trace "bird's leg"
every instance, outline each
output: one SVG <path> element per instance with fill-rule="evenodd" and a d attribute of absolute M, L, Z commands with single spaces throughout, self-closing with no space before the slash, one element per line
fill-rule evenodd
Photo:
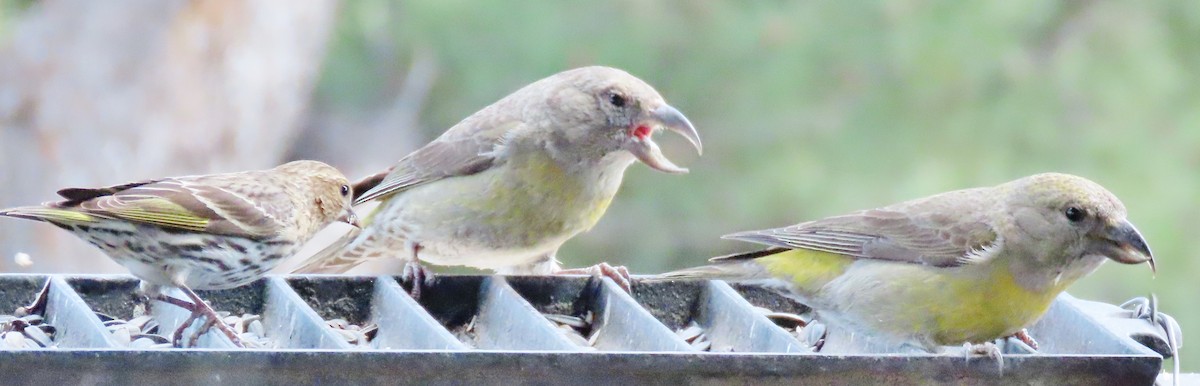
<path fill-rule="evenodd" d="M 828 335 L 827 327 L 822 323 L 814 319 L 815 320 L 810 320 L 804 328 L 806 340 L 810 345 L 814 352 L 819 352 L 822 350 Z"/>
<path fill-rule="evenodd" d="M 167 295 L 163 294 L 157 294 L 154 296 L 154 300 L 174 305 L 187 310 L 191 311 L 195 311 L 195 305 L 187 301 Z"/>
<path fill-rule="evenodd" d="M 401 282 L 410 284 L 409 295 L 418 301 L 422 292 L 422 287 L 431 286 L 434 274 L 420 263 L 418 255 L 423 247 L 419 243 L 413 242 L 406 242 L 406 247 L 410 252 L 411 256 L 405 263 L 401 275 Z"/>
<path fill-rule="evenodd" d="M 173 346 L 178 347 L 182 347 L 182 336 L 187 327 L 191 325 L 195 320 L 201 316 L 195 304 L 170 296 L 160 293 L 153 294 L 153 299 L 162 302 L 177 306 L 190 312 L 189 317 L 173 332 L 171 341 Z"/>
<path fill-rule="evenodd" d="M 1001 374 L 1003 373 L 1004 363 L 1003 355 L 999 347 L 994 343 L 989 341 L 981 344 L 964 343 L 964 356 L 967 362 L 970 362 L 971 358 L 976 356 L 980 356 L 992 359 L 996 361 Z"/>
<path fill-rule="evenodd" d="M 1039 346 L 1036 340 L 1030 335 L 1026 329 L 1022 329 L 1011 336 L 1019 340 L 1027 345 L 1035 351 L 1039 349 Z"/>
<path fill-rule="evenodd" d="M 191 324 L 202 315 L 193 308 L 189 316 L 180 326 L 176 328 L 172 335 L 171 342 L 173 347 L 182 347 L 182 338 L 185 331 Z"/>
<path fill-rule="evenodd" d="M 565 269 L 556 270 L 553 274 L 560 275 L 567 275 L 578 274 L 607 277 L 613 279 L 625 292 L 631 292 L 632 281 L 628 269 L 623 266 L 613 266 L 605 262 L 585 268 Z"/>
<path fill-rule="evenodd" d="M 212 318 L 206 318 L 205 322 L 201 326 L 189 339 L 189 347 L 195 347 L 198 343 L 199 339 L 203 332 L 213 327 L 217 322 L 217 320 Z M 241 346 L 240 341 L 235 343 Z M 191 318 L 192 321 L 196 318 Z M 220 323 L 223 325 L 225 323 Z"/>
<path fill-rule="evenodd" d="M 202 314 L 209 319 L 209 323 L 207 323 L 194 334 L 192 341 L 195 342 L 198 336 L 204 333 L 206 330 L 214 325 L 229 338 L 229 339 L 236 347 L 241 348 L 245 347 L 236 333 L 229 326 L 224 323 L 219 315 L 205 302 L 189 288 L 185 286 L 178 287 L 191 299 L 194 307 L 194 313 Z"/>

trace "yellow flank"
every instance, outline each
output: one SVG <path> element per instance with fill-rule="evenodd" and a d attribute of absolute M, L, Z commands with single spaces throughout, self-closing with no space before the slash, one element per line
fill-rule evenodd
<path fill-rule="evenodd" d="M 924 286 L 929 288 L 932 296 L 925 302 L 915 304 L 924 304 L 937 332 L 933 336 L 934 341 L 943 345 L 953 345 L 969 342 L 977 343 L 1010 335 L 1031 324 L 1044 314 L 1053 300 L 1069 283 L 1059 283 L 1040 292 L 1031 291 L 1017 284 L 1006 261 L 994 261 L 982 267 L 963 267 L 968 268 L 983 268 L 987 271 L 982 276 L 968 275 L 938 275 Z"/>
<path fill-rule="evenodd" d="M 796 288 L 803 291 L 815 291 L 844 273 L 847 267 L 854 262 L 854 259 L 843 255 L 825 252 L 802 249 L 796 249 L 759 258 L 755 261 L 765 267 L 773 276 L 789 278 Z"/>
<path fill-rule="evenodd" d="M 800 296 L 813 296 L 815 301 L 832 303 L 817 306 L 829 307 L 864 318 L 878 319 L 877 328 L 889 330 L 901 336 L 927 336 L 939 345 L 957 345 L 967 342 L 978 343 L 1010 335 L 1036 321 L 1047 309 L 1056 296 L 1071 283 L 1060 282 L 1040 292 L 1030 291 L 1016 282 L 1010 271 L 1008 259 L 994 259 L 982 264 L 943 268 L 908 263 L 873 260 L 861 261 L 867 265 L 850 266 L 859 260 L 844 255 L 810 250 L 798 249 L 762 257 L 755 260 L 774 276 L 790 281 Z"/>
<path fill-rule="evenodd" d="M 569 173 L 540 151 L 510 159 L 505 168 L 496 168 L 474 175 L 448 179 L 439 182 L 435 190 L 428 184 L 411 193 L 430 198 L 416 199 L 427 204 L 406 209 L 413 218 L 440 219 L 437 223 L 452 224 L 475 224 L 476 229 L 488 229 L 487 232 L 496 232 L 495 238 L 513 242 L 513 246 L 532 246 L 573 235 L 591 227 L 602 217 L 612 200 L 617 185 L 597 181 L 595 175 L 577 175 Z"/>

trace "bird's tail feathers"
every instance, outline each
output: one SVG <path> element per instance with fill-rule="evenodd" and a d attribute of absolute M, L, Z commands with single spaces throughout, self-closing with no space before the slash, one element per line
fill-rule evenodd
<path fill-rule="evenodd" d="M 664 273 L 647 278 L 652 281 L 686 279 L 710 279 L 743 281 L 772 278 L 765 268 L 752 260 L 734 260 L 719 262 L 715 264 L 695 267 Z"/>
<path fill-rule="evenodd" d="M 95 222 L 98 218 L 93 215 L 77 211 L 47 206 L 25 206 L 0 210 L 0 216 L 2 216 L 55 223 L 63 223 L 70 224 Z"/>
<path fill-rule="evenodd" d="M 709 262 L 729 262 L 741 260 L 751 260 L 783 252 L 790 249 L 779 247 L 770 247 L 762 250 L 747 252 L 739 252 L 710 258 Z"/>

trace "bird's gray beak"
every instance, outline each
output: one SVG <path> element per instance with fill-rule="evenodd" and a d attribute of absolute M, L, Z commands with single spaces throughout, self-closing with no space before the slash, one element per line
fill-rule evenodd
<path fill-rule="evenodd" d="M 1150 249 L 1144 238 L 1132 223 L 1122 219 L 1122 221 L 1106 225 L 1099 232 L 1099 238 L 1108 243 L 1104 249 L 1104 255 L 1110 259 L 1125 264 L 1133 264 L 1148 263 L 1151 269 L 1156 272 L 1155 262 Z"/>
<path fill-rule="evenodd" d="M 687 173 L 688 169 L 677 166 L 664 156 L 656 143 L 652 139 L 652 131 L 639 124 L 630 132 L 630 141 L 627 148 L 638 160 L 655 169 L 663 172 L 677 174 Z M 693 146 L 697 150 L 698 154 L 702 154 L 702 145 L 698 133 L 687 117 L 670 105 L 663 104 L 649 113 L 648 119 L 669 130 L 677 133 L 686 138 Z"/>
<path fill-rule="evenodd" d="M 359 228 L 358 220 L 358 216 L 356 214 L 353 210 L 348 208 L 342 216 L 337 221 L 344 222 L 356 228 Z"/>

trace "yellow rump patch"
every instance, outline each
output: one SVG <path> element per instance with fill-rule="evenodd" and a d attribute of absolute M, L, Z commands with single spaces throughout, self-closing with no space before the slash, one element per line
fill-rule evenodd
<path fill-rule="evenodd" d="M 855 259 L 839 254 L 801 249 L 795 249 L 784 252 L 759 258 L 755 261 L 762 265 L 774 276 L 788 278 L 799 288 L 813 290 L 821 287 L 843 274 L 848 266 L 853 263 Z"/>

